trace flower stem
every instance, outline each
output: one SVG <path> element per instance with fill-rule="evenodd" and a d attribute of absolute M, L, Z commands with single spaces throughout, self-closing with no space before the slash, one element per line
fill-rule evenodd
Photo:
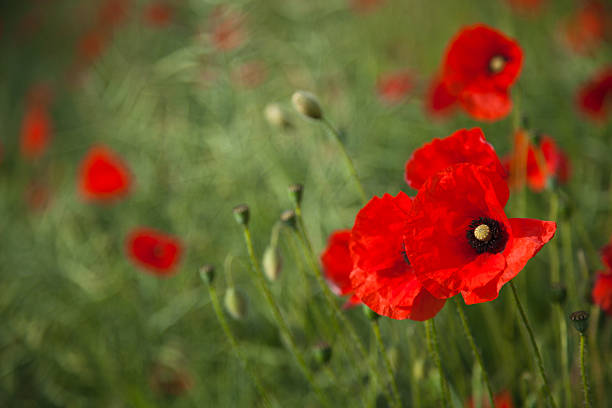
<path fill-rule="evenodd" d="M 359 178 L 352 160 L 345 149 L 344 145 L 340 139 L 340 134 L 328 120 L 324 117 L 322 120 L 322 122 L 335 140 L 342 154 L 350 174 L 354 180 L 362 200 L 365 203 L 367 200 L 367 196 Z"/>
<path fill-rule="evenodd" d="M 246 359 L 240 350 L 237 341 L 232 332 L 223 313 L 219 300 L 215 286 L 211 283 L 207 284 L 212 305 L 217 318 L 235 354 L 238 358 L 243 366 L 249 373 L 256 387 L 263 399 L 265 406 L 270 406 L 270 403 L 267 392 L 263 386 L 259 377 L 253 369 L 248 364 Z"/>
<path fill-rule="evenodd" d="M 443 408 L 450 408 L 450 396 L 445 376 L 442 368 L 439 350 L 437 335 L 433 319 L 425 320 L 426 333 L 428 348 L 430 353 L 439 372 L 442 397 Z"/>
<path fill-rule="evenodd" d="M 472 351 L 481 369 L 482 374 L 482 378 L 485 385 L 490 402 L 492 408 L 496 407 L 495 406 L 493 394 L 489 381 L 488 375 L 483 363 L 481 355 L 476 345 L 468 322 L 463 309 L 463 306 L 457 296 L 454 297 L 458 312 L 463 325 L 464 331 L 472 349 Z"/>
<path fill-rule="evenodd" d="M 307 381 L 315 392 L 318 398 L 323 405 L 329 406 L 331 405 L 326 397 L 315 383 L 313 373 L 308 367 L 302 354 L 299 350 L 293 336 L 290 331 L 270 290 L 267 285 L 263 272 L 260 267 L 254 251 L 250 231 L 247 225 L 243 225 L 244 237 L 254 276 L 259 287 L 265 298 L 268 305 L 271 310 L 282 335 L 288 343 L 289 349 L 296 361 Z"/>
<path fill-rule="evenodd" d="M 383 340 L 381 334 L 378 320 L 374 320 L 372 323 L 373 330 L 375 334 L 376 339 L 379 350 L 383 358 L 383 363 L 384 363 L 391 385 L 394 401 L 395 399 L 396 406 L 401 407 L 401 398 L 399 393 L 397 384 L 394 376 L 391 364 L 389 360 Z"/>
<path fill-rule="evenodd" d="M 584 396 L 584 408 L 592 408 L 592 403 L 590 397 L 588 378 L 586 372 L 585 353 L 586 345 L 585 336 L 582 332 L 580 335 L 580 368 L 583 388 Z"/>
<path fill-rule="evenodd" d="M 516 290 L 514 283 L 510 280 L 510 285 L 515 302 L 517 308 L 524 325 L 533 348 L 534 354 L 539 372 L 544 382 L 544 388 L 548 398 L 550 406 L 557 408 L 556 404 L 554 400 L 548 380 L 544 370 L 543 361 L 538 347 L 535 338 L 533 331 Z"/>
<path fill-rule="evenodd" d="M 557 319 L 559 322 L 559 329 L 561 352 L 561 363 L 563 374 L 563 387 L 565 390 L 565 406 L 572 406 L 572 392 L 571 387 L 569 361 L 568 357 L 567 324 L 563 310 L 560 304 L 556 304 L 555 307 L 557 314 Z"/>

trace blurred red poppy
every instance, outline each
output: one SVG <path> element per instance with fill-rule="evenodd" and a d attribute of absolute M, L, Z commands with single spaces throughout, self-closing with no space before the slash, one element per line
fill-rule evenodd
<path fill-rule="evenodd" d="M 409 186 L 418 190 L 431 176 L 444 169 L 458 163 L 472 163 L 484 166 L 490 170 L 499 173 L 502 177 L 506 177 L 506 173 L 492 145 L 487 142 L 481 128 L 474 128 L 469 130 L 462 129 L 443 139 L 436 139 L 415 150 L 405 166 L 405 179 Z"/>
<path fill-rule="evenodd" d="M 494 402 L 495 408 L 515 408 L 513 403 L 511 394 L 507 391 L 504 391 L 494 396 Z M 489 398 L 483 396 L 481 406 L 483 408 L 491 408 Z M 474 408 L 475 405 L 472 397 L 467 403 L 466 406 L 470 408 Z"/>
<path fill-rule="evenodd" d="M 352 295 L 345 305 L 345 307 L 354 306 L 361 303 L 358 297 L 354 295 L 351 284 L 350 276 L 353 266 L 349 245 L 351 237 L 351 230 L 339 230 L 332 233 L 329 237 L 327 247 L 321 255 L 321 260 L 325 277 L 338 296 Z"/>
<path fill-rule="evenodd" d="M 31 103 L 26 107 L 26 111 L 22 120 L 20 139 L 21 154 L 26 158 L 32 160 L 38 158 L 44 154 L 48 148 L 52 135 L 52 129 L 51 118 L 46 104 L 38 103 Z"/>
<path fill-rule="evenodd" d="M 357 296 L 376 313 L 395 319 L 427 320 L 435 316 L 441 309 L 445 302 L 432 296 L 415 277 L 410 259 L 406 257 L 402 240 L 409 218 L 408 214 L 412 205 L 412 199 L 401 191 L 396 197 L 386 194 L 382 198 L 374 197 L 359 211 L 352 230 L 350 248 L 353 261 L 353 270 L 350 275 L 351 283 Z"/>
<path fill-rule="evenodd" d="M 451 41 L 446 51 L 442 69 L 442 81 L 446 89 L 437 88 L 439 93 L 443 91 L 456 98 L 460 106 L 471 116 L 476 119 L 493 121 L 505 117 L 511 110 L 512 102 L 509 96 L 509 88 L 517 79 L 521 69 L 523 56 L 522 51 L 518 43 L 494 29 L 482 24 L 477 24 L 462 29 Z"/>
<path fill-rule="evenodd" d="M 457 97 L 451 94 L 439 75 L 435 75 L 432 79 L 429 86 L 426 97 L 426 109 L 429 114 L 435 117 L 442 117 L 451 113 L 454 109 L 456 107 Z"/>
<path fill-rule="evenodd" d="M 243 45 L 248 37 L 244 25 L 244 18 L 242 14 L 236 11 L 229 9 L 224 6 L 219 6 L 211 13 L 210 22 L 212 29 L 211 40 L 213 45 L 217 50 L 224 51 L 228 51 L 236 49 Z"/>
<path fill-rule="evenodd" d="M 147 5 L 144 11 L 144 17 L 145 21 L 148 25 L 152 27 L 163 28 L 167 27 L 171 22 L 174 14 L 174 10 L 170 5 L 165 2 L 160 1 Z"/>
<path fill-rule="evenodd" d="M 597 0 L 589 0 L 584 2 L 580 8 L 562 25 L 563 37 L 565 43 L 572 51 L 583 54 L 591 52 L 599 46 L 610 33 L 611 16 L 607 7 L 601 2 Z"/>
<path fill-rule="evenodd" d="M 480 166 L 462 163 L 446 169 L 431 177 L 418 192 L 408 215 L 403 242 L 406 255 L 413 267 L 414 274 L 427 290 L 437 298 L 444 299 L 461 293 L 467 304 L 486 302 L 497 298 L 501 287 L 516 276 L 533 256 L 554 236 L 556 226 L 555 222 L 515 218 L 508 219 L 504 211 L 509 195 L 507 183 L 498 174 Z"/>
<path fill-rule="evenodd" d="M 96 146 L 91 148 L 83 159 L 80 166 L 79 173 L 79 191 L 82 197 L 88 200 L 103 202 L 109 202 L 124 197 L 129 191 L 132 183 L 130 171 L 125 163 L 115 152 L 104 146 Z"/>
<path fill-rule="evenodd" d="M 412 75 L 406 71 L 401 71 L 383 75 L 378 79 L 376 88 L 379 96 L 382 101 L 389 104 L 396 104 L 402 101 L 406 96 L 414 87 L 414 83 Z"/>
<path fill-rule="evenodd" d="M 599 73 L 579 90 L 577 100 L 579 109 L 585 114 L 595 120 L 606 120 L 612 108 L 612 67 L 607 67 Z"/>
<path fill-rule="evenodd" d="M 181 245 L 178 239 L 172 236 L 150 228 L 144 227 L 133 229 L 128 236 L 126 244 L 128 257 L 137 265 L 156 276 L 163 277 L 174 275 L 176 272 L 175 268 L 180 260 L 182 249 Z"/>
<path fill-rule="evenodd" d="M 598 275 L 591 293 L 593 302 L 596 304 L 609 315 L 612 315 L 612 275 L 609 271 L 605 273 L 599 273 Z"/>

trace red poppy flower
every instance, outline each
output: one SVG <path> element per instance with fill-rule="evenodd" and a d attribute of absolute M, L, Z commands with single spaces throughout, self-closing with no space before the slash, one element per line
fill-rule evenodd
<path fill-rule="evenodd" d="M 509 196 L 507 183 L 496 173 L 474 164 L 459 164 L 440 172 L 429 179 L 418 192 L 408 216 L 404 239 L 404 246 L 407 258 L 413 267 L 415 275 L 428 291 L 438 298 L 443 299 L 461 293 L 467 304 L 486 302 L 497 298 L 501 287 L 516 276 L 533 256 L 554 236 L 556 226 L 555 222 L 516 218 L 508 219 L 503 211 Z"/>
<path fill-rule="evenodd" d="M 221 51 L 228 51 L 236 49 L 245 43 L 247 35 L 244 26 L 244 18 L 242 14 L 236 11 L 230 10 L 223 6 L 218 6 L 211 15 L 212 34 L 211 39 L 214 47 Z"/>
<path fill-rule="evenodd" d="M 554 140 L 549 136 L 543 134 L 540 138 L 540 143 L 539 148 L 542 153 L 548 169 L 548 175 L 555 176 L 559 183 L 565 183 L 569 180 L 571 169 L 569 159 L 565 153 L 559 148 Z"/>
<path fill-rule="evenodd" d="M 509 96 L 509 88 L 517 79 L 521 69 L 523 56 L 522 51 L 517 42 L 505 36 L 500 32 L 482 24 L 463 28 L 451 42 L 446 52 L 442 73 L 442 79 L 449 93 L 457 98 L 460 105 L 474 118 L 484 120 L 495 120 L 506 116 L 511 110 L 512 102 Z"/>
<path fill-rule="evenodd" d="M 612 67 L 608 67 L 595 76 L 595 77 L 579 90 L 578 97 L 578 107 L 583 113 L 596 120 L 605 120 L 608 116 L 612 107 Z"/>
<path fill-rule="evenodd" d="M 350 0 L 350 5 L 352 9 L 356 12 L 361 13 L 366 13 L 374 11 L 377 8 L 384 4 L 385 0 Z"/>
<path fill-rule="evenodd" d="M 459 163 L 472 163 L 481 165 L 505 177 L 506 173 L 493 147 L 486 141 L 481 128 L 474 128 L 470 130 L 462 129 L 443 139 L 435 139 L 415 151 L 405 165 L 405 179 L 409 186 L 417 190 L 433 175 L 446 168 Z"/>
<path fill-rule="evenodd" d="M 572 51 L 582 54 L 588 53 L 592 51 L 600 45 L 609 33 L 610 28 L 610 17 L 609 12 L 606 7 L 601 1 L 594 0 L 584 2 L 584 4 L 576 12 L 562 27 L 565 43 Z"/>
<path fill-rule="evenodd" d="M 612 315 L 612 274 L 608 273 L 599 273 L 598 275 L 591 293 L 593 302 L 596 304 L 609 315 Z"/>
<path fill-rule="evenodd" d="M 327 247 L 321 256 L 324 274 L 330 285 L 339 296 L 352 295 L 345 305 L 346 308 L 361 303 L 358 297 L 353 294 L 350 278 L 350 274 L 353 266 L 349 246 L 351 235 L 351 230 L 338 230 L 331 234 L 329 238 Z"/>
<path fill-rule="evenodd" d="M 167 27 L 171 22 L 174 12 L 170 5 L 163 2 L 157 2 L 148 5 L 145 10 L 144 15 L 145 22 L 149 25 L 153 27 L 162 28 Z"/>
<path fill-rule="evenodd" d="M 104 146 L 96 146 L 91 148 L 82 161 L 79 170 L 79 193 L 86 199 L 96 201 L 111 201 L 123 197 L 128 193 L 131 186 L 131 176 L 128 168 L 121 158 L 115 153 Z"/>
<path fill-rule="evenodd" d="M 494 396 L 494 404 L 496 408 L 514 408 L 511 394 L 507 391 L 503 392 L 498 394 Z M 491 408 L 490 405 L 489 398 L 483 396 L 481 406 L 483 408 Z M 474 408 L 475 406 L 473 399 L 470 399 L 466 405 L 470 408 Z"/>
<path fill-rule="evenodd" d="M 165 277 L 170 276 L 176 273 L 175 268 L 180 259 L 182 251 L 181 245 L 178 239 L 172 236 L 150 228 L 143 227 L 135 229 L 128 235 L 127 242 L 127 252 L 130 259 L 137 265 L 142 267 L 149 272 L 159 277 Z"/>
<path fill-rule="evenodd" d="M 31 103 L 27 108 L 24 116 L 22 122 L 20 140 L 21 154 L 28 159 L 35 159 L 43 155 L 47 149 L 52 136 L 51 131 L 51 118 L 45 104 Z"/>
<path fill-rule="evenodd" d="M 426 99 L 426 109 L 429 114 L 435 117 L 440 117 L 445 116 L 450 113 L 456 105 L 457 97 L 451 94 L 446 85 L 439 76 L 435 76 L 432 80 L 429 87 Z"/>
<path fill-rule="evenodd" d="M 413 89 L 414 84 L 412 76 L 409 72 L 401 71 L 381 76 L 377 82 L 377 91 L 382 101 L 389 104 L 396 104 L 402 101 L 407 94 Z"/>
<path fill-rule="evenodd" d="M 352 286 L 360 300 L 377 313 L 395 319 L 427 320 L 435 316 L 446 302 L 432 296 L 415 277 L 411 264 L 406 257 L 402 239 L 404 232 L 409 221 L 408 214 L 412 205 L 412 199 L 401 191 L 396 197 L 386 194 L 382 198 L 374 197 L 358 212 L 352 232 L 350 246 L 353 262 L 353 270 L 350 276 Z"/>

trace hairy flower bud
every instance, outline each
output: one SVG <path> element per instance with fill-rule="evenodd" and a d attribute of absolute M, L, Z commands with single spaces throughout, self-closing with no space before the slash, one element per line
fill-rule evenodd
<path fill-rule="evenodd" d="M 266 119 L 271 125 L 279 128 L 286 129 L 291 128 L 292 126 L 287 114 L 283 108 L 277 103 L 271 103 L 265 106 L 264 115 Z"/>
<path fill-rule="evenodd" d="M 268 246 L 265 250 L 263 254 L 262 261 L 263 269 L 266 276 L 271 282 L 276 281 L 279 277 L 281 273 L 282 269 L 282 258 L 280 252 L 276 247 L 272 246 Z"/>
<path fill-rule="evenodd" d="M 322 119 L 323 115 L 321 107 L 319 102 L 316 96 L 310 92 L 304 91 L 296 91 L 292 96 L 292 102 L 295 109 L 301 114 L 310 118 L 318 120 Z"/>
<path fill-rule="evenodd" d="M 229 287 L 226 292 L 224 299 L 224 304 L 226 309 L 230 316 L 237 320 L 240 320 L 246 317 L 248 309 L 247 300 L 244 294 L 233 287 Z"/>

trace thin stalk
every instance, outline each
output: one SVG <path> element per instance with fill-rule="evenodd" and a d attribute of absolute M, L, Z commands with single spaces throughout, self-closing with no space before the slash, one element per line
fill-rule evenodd
<path fill-rule="evenodd" d="M 544 383 L 544 388 L 548 398 L 550 406 L 556 408 L 557 406 L 554 400 L 548 380 L 544 370 L 542 357 L 536 342 L 534 334 L 516 290 L 514 283 L 510 280 L 510 285 L 515 302 L 517 308 L 526 330 L 533 349 L 538 369 Z"/>
<path fill-rule="evenodd" d="M 322 122 L 335 140 L 340 150 L 343 157 L 348 170 L 354 181 L 363 202 L 365 203 L 367 200 L 367 196 L 359 178 L 352 160 L 345 149 L 344 145 L 340 139 L 340 134 L 334 127 L 326 118 L 322 118 Z"/>
<path fill-rule="evenodd" d="M 581 332 L 580 339 L 580 368 L 583 388 L 584 396 L 584 408 L 591 408 L 592 404 L 590 396 L 588 379 L 586 371 L 585 352 L 586 347 L 585 343 L 585 335 Z"/>
<path fill-rule="evenodd" d="M 490 402 L 492 408 L 496 407 L 495 406 L 493 393 L 489 382 L 489 378 L 486 369 L 483 364 L 482 357 L 476 345 L 468 322 L 463 309 L 463 305 L 456 295 L 454 298 L 460 318 L 462 322 L 463 328 L 475 358 L 481 369 L 482 377 Z"/>
<path fill-rule="evenodd" d="M 249 364 L 239 348 L 237 341 L 232 332 L 223 313 L 216 290 L 212 283 L 207 284 L 212 305 L 217 318 L 235 354 L 243 366 L 249 373 L 258 391 L 264 400 L 264 406 L 271 406 L 268 396 L 268 394 L 263 386 L 259 377 Z"/>
<path fill-rule="evenodd" d="M 567 324 L 564 312 L 560 304 L 556 304 L 555 307 L 559 324 L 559 331 L 561 351 L 561 358 L 563 387 L 565 392 L 565 406 L 570 407 L 572 406 L 572 396 L 568 352 L 568 341 Z"/>
<path fill-rule="evenodd" d="M 331 406 L 328 400 L 319 387 L 315 384 L 313 373 L 308 367 L 302 354 L 299 350 L 292 334 L 280 311 L 280 309 L 272 295 L 270 290 L 267 285 L 263 272 L 260 267 L 254 251 L 251 235 L 248 226 L 243 226 L 244 237 L 248 253 L 252 266 L 252 270 L 260 290 L 261 290 L 267 303 L 273 314 L 281 333 L 288 343 L 289 349 L 310 386 L 315 392 L 322 405 Z"/>
<path fill-rule="evenodd" d="M 401 398 L 399 393 L 397 384 L 394 376 L 391 364 L 389 360 L 383 340 L 381 334 L 378 320 L 374 320 L 372 323 L 373 330 L 375 334 L 376 339 L 379 351 L 383 358 L 383 362 L 388 375 L 392 390 L 394 400 L 396 406 L 401 407 Z"/>
<path fill-rule="evenodd" d="M 442 368 L 439 350 L 437 335 L 433 319 L 425 320 L 427 342 L 429 351 L 439 372 L 442 397 L 442 404 L 443 408 L 450 408 L 450 396 L 447 382 Z"/>

